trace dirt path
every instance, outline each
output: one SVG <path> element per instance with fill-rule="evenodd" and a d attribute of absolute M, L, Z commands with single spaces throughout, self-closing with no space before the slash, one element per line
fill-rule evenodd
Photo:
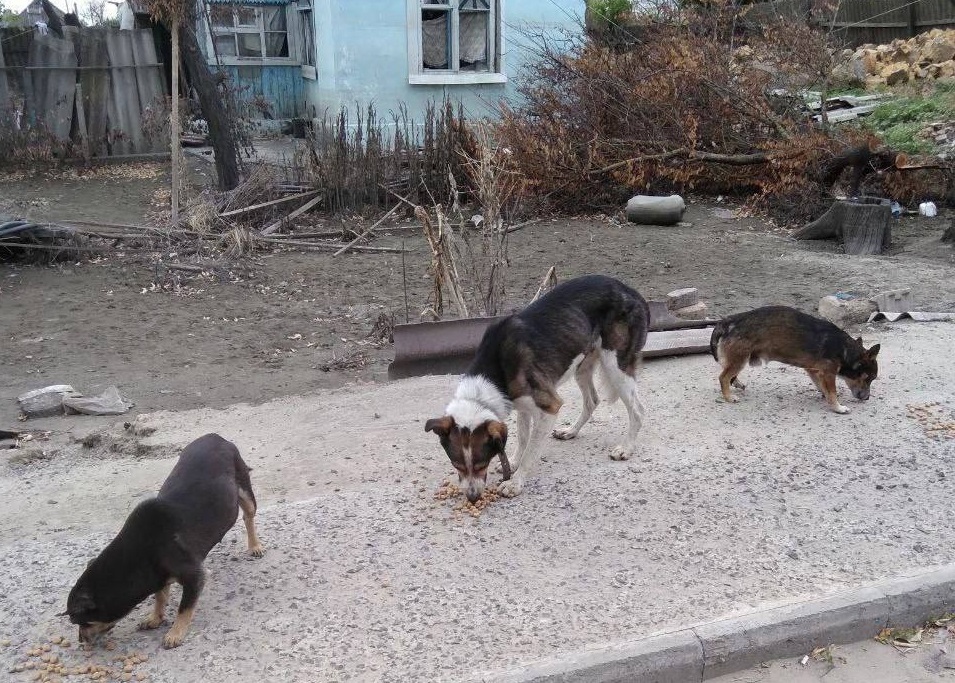
<path fill-rule="evenodd" d="M 90 262 L 43 267 L 0 266 L 0 369 L 5 379 L 0 388 L 0 424 L 16 419 L 15 395 L 48 384 L 70 383 L 89 395 L 115 383 L 141 410 L 178 409 L 261 401 L 343 385 L 351 380 L 382 381 L 393 354 L 390 345 L 368 337 L 380 315 L 405 320 L 404 288 L 407 283 L 408 317 L 414 321 L 428 305 L 427 253 L 419 238 L 409 238 L 405 272 L 398 254 L 364 254 L 334 258 L 327 254 L 280 253 L 261 256 L 216 274 L 187 276 L 155 267 L 154 259 L 120 253 Z M 905 218 L 896 224 L 894 253 L 866 259 L 835 253 L 835 245 L 793 242 L 754 218 L 725 218 L 726 208 L 695 204 L 687 214 L 692 227 L 642 227 L 605 220 L 547 220 L 512 234 L 507 296 L 515 308 L 530 299 L 547 269 L 556 264 L 560 279 L 596 272 L 619 276 L 653 298 L 682 286 L 696 286 L 717 315 L 769 303 L 785 303 L 812 311 L 821 296 L 842 290 L 868 294 L 909 286 L 922 310 L 955 310 L 952 248 L 938 242 L 944 219 Z M 346 357 L 345 369 L 324 370 Z M 400 245 L 399 238 L 384 238 L 378 243 Z M 166 253 L 164 262 L 178 260 Z"/>
<path fill-rule="evenodd" d="M 50 442 L 49 459 L 5 466 L 0 477 L 0 593 L 18 596 L 7 604 L 0 636 L 14 643 L 0 655 L 0 666 L 14 664 L 34 639 L 71 632 L 56 616 L 70 583 L 136 502 L 153 491 L 169 469 L 175 449 L 201 433 L 215 430 L 236 441 L 251 464 L 262 507 L 259 526 L 270 553 L 261 561 L 245 561 L 237 527 L 206 563 L 211 575 L 190 639 L 177 651 L 160 652 L 156 635 L 134 632 L 132 617 L 114 631 L 122 649 L 149 652 L 150 662 L 140 667 L 153 681 L 258 680 L 280 671 L 282 680 L 479 681 L 510 666 L 583 646 L 641 635 L 774 601 L 806 596 L 955 560 L 955 523 L 947 503 L 955 493 L 953 443 L 910 418 L 908 405 L 930 405 L 939 422 L 955 417 L 955 366 L 948 352 L 955 343 L 955 325 L 908 323 L 866 330 L 866 342 L 881 341 L 883 371 L 868 403 L 853 402 L 850 416 L 830 414 L 801 371 L 775 365 L 752 372 L 744 401 L 734 406 L 717 401 L 715 363 L 705 356 L 649 361 L 639 378 L 650 414 L 637 457 L 624 464 L 606 458 L 625 421 L 620 406 L 602 407 L 576 442 L 553 442 L 524 495 L 512 501 L 497 501 L 477 520 L 453 512 L 454 503 L 433 498 L 451 468 L 422 422 L 441 410 L 455 383 L 452 377 L 425 378 L 380 385 L 353 386 L 249 406 L 160 413 L 142 417 L 127 431 L 120 424 L 90 438 L 91 423 L 72 424 L 91 447 Z M 568 388 L 562 419 L 569 422 L 580 405 L 577 392 Z"/>

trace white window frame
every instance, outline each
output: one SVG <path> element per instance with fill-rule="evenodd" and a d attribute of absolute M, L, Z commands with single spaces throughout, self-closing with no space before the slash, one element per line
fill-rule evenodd
<path fill-rule="evenodd" d="M 317 50 L 314 20 L 314 10 L 312 0 L 297 0 L 295 5 L 299 18 L 299 25 L 297 29 L 302 43 L 300 55 L 302 76 L 310 80 L 317 80 Z"/>
<path fill-rule="evenodd" d="M 290 4 L 262 6 L 249 5 L 238 1 L 227 3 L 206 3 L 207 42 L 209 58 L 218 64 L 233 66 L 278 65 L 294 65 L 300 63 L 293 57 L 292 40 L 298 40 L 298 36 L 293 36 L 288 14 L 290 10 Z M 272 32 L 266 31 L 263 16 L 263 9 L 268 7 L 275 8 L 285 12 L 286 16 L 286 25 L 285 32 L 288 45 L 289 57 L 267 57 L 263 55 L 252 57 L 233 55 L 223 55 L 218 52 L 215 43 L 215 36 L 245 33 L 259 34 L 263 52 L 266 45 L 266 35 Z M 215 6 L 235 8 L 241 6 L 255 10 L 256 26 L 237 24 L 234 28 L 218 29 L 213 25 L 211 14 Z"/>
<path fill-rule="evenodd" d="M 504 0 L 491 0 L 491 52 L 489 56 L 496 65 L 496 71 L 480 72 L 424 69 L 423 64 L 422 27 L 422 11 L 429 4 L 437 5 L 436 9 L 442 9 L 442 5 L 450 9 L 452 17 L 452 33 L 457 36 L 458 28 L 458 0 L 440 0 L 427 3 L 423 0 L 407 0 L 408 59 L 409 77 L 409 85 L 436 85 L 506 83 L 504 24 Z M 451 64 L 458 64 L 458 43 L 454 40 L 452 47 Z"/>

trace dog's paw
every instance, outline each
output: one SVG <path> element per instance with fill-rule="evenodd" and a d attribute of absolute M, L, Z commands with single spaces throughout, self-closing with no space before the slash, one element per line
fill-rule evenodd
<path fill-rule="evenodd" d="M 262 558 L 265 554 L 265 550 L 261 543 L 254 545 L 248 549 L 250 555 L 255 558 Z"/>
<path fill-rule="evenodd" d="M 569 440 L 574 439 L 578 435 L 578 431 L 576 431 L 570 427 L 562 427 L 553 430 L 552 434 L 553 438 L 560 440 Z"/>
<path fill-rule="evenodd" d="M 174 626 L 163 638 L 162 643 L 163 648 L 170 649 L 178 647 L 183 643 L 185 635 L 184 633 L 180 633 Z"/>
<path fill-rule="evenodd" d="M 831 407 L 834 413 L 841 414 L 846 414 L 850 413 L 850 409 L 847 407 L 840 404 Z"/>
<path fill-rule="evenodd" d="M 165 623 L 165 618 L 154 614 L 142 620 L 137 627 L 140 630 L 152 630 L 158 628 Z"/>
<path fill-rule="evenodd" d="M 513 475 L 511 479 L 502 482 L 498 486 L 497 492 L 500 495 L 507 498 L 512 498 L 517 496 L 523 491 L 523 477 Z"/>
<path fill-rule="evenodd" d="M 724 396 L 723 398 L 724 402 L 731 403 L 737 403 L 741 400 L 737 396 L 730 394 L 732 395 Z"/>
<path fill-rule="evenodd" d="M 610 454 L 610 459 L 616 461 L 627 461 L 634 453 L 634 447 L 626 444 L 622 444 L 615 447 Z"/>

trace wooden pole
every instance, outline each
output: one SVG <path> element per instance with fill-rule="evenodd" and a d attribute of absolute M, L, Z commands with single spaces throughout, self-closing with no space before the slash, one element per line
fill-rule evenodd
<path fill-rule="evenodd" d="M 171 108 L 170 117 L 172 165 L 171 169 L 172 183 L 171 193 L 172 211 L 172 224 L 178 223 L 179 215 L 180 164 L 179 78 L 180 64 L 179 29 L 178 16 L 171 24 L 172 61 L 171 70 Z"/>

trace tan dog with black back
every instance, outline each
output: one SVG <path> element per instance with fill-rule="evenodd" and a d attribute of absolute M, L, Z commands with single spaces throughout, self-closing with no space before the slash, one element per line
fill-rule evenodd
<path fill-rule="evenodd" d="M 844 414 L 851 411 L 839 403 L 836 386 L 836 376 L 841 377 L 859 401 L 869 400 L 871 382 L 877 378 L 879 343 L 866 350 L 860 338 L 854 339 L 833 323 L 784 306 L 768 306 L 724 318 L 714 327 L 710 343 L 710 351 L 722 368 L 719 378 L 723 398 L 729 402 L 737 402 L 739 398 L 731 393 L 731 385 L 742 391 L 746 387 L 737 378 L 747 363 L 758 366 L 761 362 L 776 361 L 804 369 L 834 412 Z"/>

